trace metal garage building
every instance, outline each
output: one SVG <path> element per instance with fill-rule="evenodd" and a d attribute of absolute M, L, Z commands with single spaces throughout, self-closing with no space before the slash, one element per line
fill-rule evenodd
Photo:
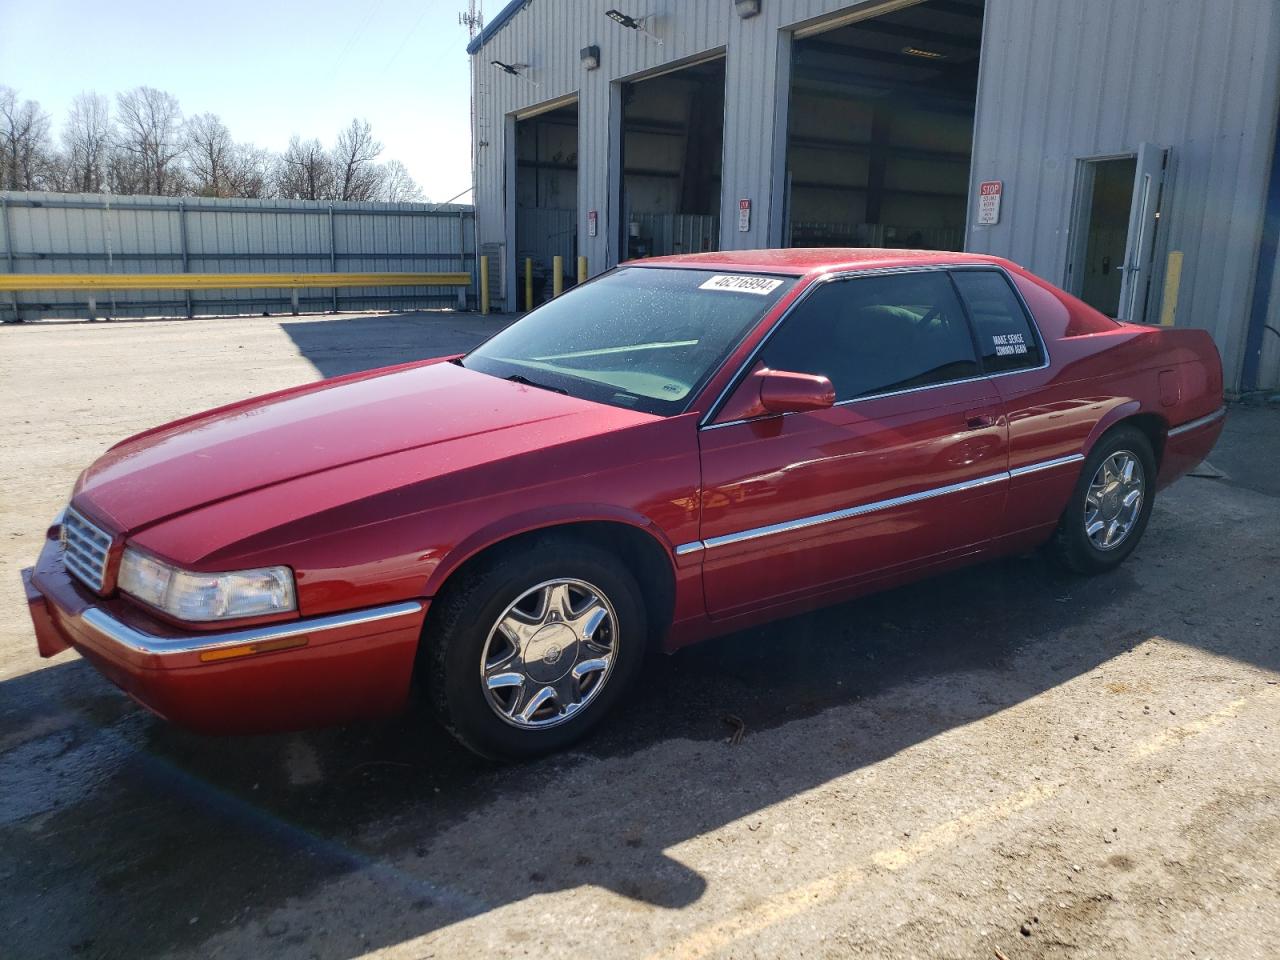
<path fill-rule="evenodd" d="M 632 257 L 701 250 L 794 245 L 916 246 L 993 253 L 1013 259 L 1123 320 L 1205 327 L 1213 332 L 1223 354 L 1230 389 L 1280 386 L 1280 152 L 1280 4 L 1270 0 L 518 0 L 504 7 L 471 43 L 478 242 L 496 264 L 495 295 L 509 309 L 517 308 L 517 263 L 531 256 L 545 281 L 553 255 L 586 255 L 593 274 Z"/>

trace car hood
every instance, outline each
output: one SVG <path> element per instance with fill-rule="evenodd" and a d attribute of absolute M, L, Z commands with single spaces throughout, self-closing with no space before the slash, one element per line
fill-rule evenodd
<path fill-rule="evenodd" d="M 128 533 L 211 503 L 312 474 L 415 449 L 439 446 L 439 470 L 449 470 L 448 442 L 482 434 L 493 437 L 485 454 L 495 459 L 529 446 L 529 430 L 556 420 L 555 436 L 590 436 L 654 418 L 647 414 L 616 408 L 502 380 L 446 362 L 430 362 L 327 381 L 219 409 L 140 434 L 111 449 L 80 476 L 74 500 L 78 506 Z"/>

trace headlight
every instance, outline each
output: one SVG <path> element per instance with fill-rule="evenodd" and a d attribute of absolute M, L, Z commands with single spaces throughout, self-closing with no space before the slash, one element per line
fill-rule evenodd
<path fill-rule="evenodd" d="M 217 621 L 292 611 L 297 608 L 293 575 L 289 567 L 279 566 L 216 574 L 201 574 L 178 569 L 130 547 L 124 550 L 117 582 L 122 591 L 141 601 L 184 621 Z"/>

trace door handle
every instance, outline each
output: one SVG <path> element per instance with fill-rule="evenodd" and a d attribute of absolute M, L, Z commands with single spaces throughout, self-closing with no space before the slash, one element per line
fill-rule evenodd
<path fill-rule="evenodd" d="M 997 422 L 997 417 L 992 414 L 966 414 L 966 426 L 970 429 L 975 430 L 987 428 L 995 426 Z"/>

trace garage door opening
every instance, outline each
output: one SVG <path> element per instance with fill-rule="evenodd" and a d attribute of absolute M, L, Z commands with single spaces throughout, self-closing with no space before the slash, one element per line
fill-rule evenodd
<path fill-rule="evenodd" d="M 515 124 L 516 175 L 515 180 L 515 272 L 519 306 L 526 310 L 552 296 L 554 256 L 562 257 L 562 276 L 566 289 L 573 281 L 577 253 L 578 107 L 577 102 L 519 120 Z M 533 287 L 532 303 L 526 303 L 525 284 L 526 259 L 532 261 Z"/>
<path fill-rule="evenodd" d="M 622 177 L 621 260 L 718 249 L 725 76 L 723 58 L 622 85 Z"/>
<path fill-rule="evenodd" d="M 985 0 L 927 0 L 923 3 L 793 40 L 787 148 L 786 244 L 790 246 L 857 246 L 963 250 L 980 50 Z"/>

